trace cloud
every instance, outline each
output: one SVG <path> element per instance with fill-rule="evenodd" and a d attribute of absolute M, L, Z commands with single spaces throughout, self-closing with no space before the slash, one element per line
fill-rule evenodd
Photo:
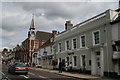
<path fill-rule="evenodd" d="M 14 0 L 2 0 L 2 2 L 115 2 L 119 0 L 16 0 L 18 1 Z"/>
<path fill-rule="evenodd" d="M 2 28 L 0 28 L 1 31 L 2 29 L 2 35 L 0 35 L 2 37 L 3 43 L 2 45 L 5 47 L 5 46 L 11 48 L 15 47 L 16 45 L 21 43 L 26 37 L 27 39 L 27 32 L 28 32 L 32 17 L 33 12 L 35 16 L 35 25 L 37 30 L 48 31 L 50 32 L 55 29 L 56 30 L 60 31 L 64 30 L 64 24 L 66 20 L 72 20 L 72 21 L 74 25 L 94 16 L 103 12 L 108 9 L 117 9 L 118 3 L 116 2 L 88 2 L 94 0 L 87 0 L 87 2 L 65 2 L 67 3 L 61 2 L 25 2 L 4 2 L 2 5 Z"/>

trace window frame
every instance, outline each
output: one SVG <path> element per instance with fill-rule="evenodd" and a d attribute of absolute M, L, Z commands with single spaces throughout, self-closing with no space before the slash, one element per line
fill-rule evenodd
<path fill-rule="evenodd" d="M 69 58 L 68 66 L 70 63 L 70 56 L 67 56 L 65 58 L 65 61 L 67 61 L 67 57 Z"/>
<path fill-rule="evenodd" d="M 62 50 L 62 45 L 60 41 L 58 44 L 58 53 L 59 52 L 63 51 Z M 60 50 L 60 45 L 59 44 L 61 44 L 61 48 Z"/>
<path fill-rule="evenodd" d="M 81 48 L 85 48 L 86 46 L 86 35 L 84 34 L 80 36 L 80 48 Z M 81 37 L 84 36 L 85 36 L 85 40 L 84 43 L 85 41 L 85 46 L 83 47 L 82 45 L 82 41 Z"/>
<path fill-rule="evenodd" d="M 99 45 L 100 43 L 100 30 L 95 30 L 97 31 L 93 31 L 92 33 L 93 45 Z M 99 32 L 99 43 L 95 44 L 95 37 L 94 33 L 97 33 L 95 32 Z"/>
<path fill-rule="evenodd" d="M 77 49 L 77 38 L 75 37 L 73 38 L 72 39 L 72 49 Z M 73 39 L 76 39 L 76 48 L 74 48 Z"/>
<path fill-rule="evenodd" d="M 87 65 L 86 61 L 87 63 L 86 58 L 86 54 L 81 54 L 80 57 L 80 65 L 82 69 L 83 67 L 83 61 L 82 56 L 85 56 L 85 69 Z"/>
<path fill-rule="evenodd" d="M 68 40 L 66 40 L 65 43 L 65 50 L 70 50 L 70 41 Z M 68 41 L 68 45 L 69 47 L 67 49 L 67 41 Z"/>
<path fill-rule="evenodd" d="M 77 55 L 73 55 L 72 58 L 72 65 L 73 67 L 77 67 Z M 74 56 L 76 56 L 76 64 L 75 66 L 74 60 Z"/>

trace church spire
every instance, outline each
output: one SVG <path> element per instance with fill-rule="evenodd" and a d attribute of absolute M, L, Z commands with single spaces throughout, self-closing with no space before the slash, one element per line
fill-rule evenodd
<path fill-rule="evenodd" d="M 31 23 L 29 30 L 35 30 L 34 18 L 34 13 L 33 16 Z"/>

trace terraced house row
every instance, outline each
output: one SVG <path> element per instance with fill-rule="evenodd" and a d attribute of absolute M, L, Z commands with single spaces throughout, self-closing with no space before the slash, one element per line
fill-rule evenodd
<path fill-rule="evenodd" d="M 36 31 L 34 23 L 34 19 L 32 19 L 31 25 L 28 32 L 28 38 L 27 38 L 23 41 L 21 45 L 17 45 L 14 49 L 15 59 L 19 60 L 23 62 L 27 62 L 29 64 L 35 63 L 37 65 L 41 65 L 43 69 L 44 68 L 50 68 L 50 69 L 54 68 L 58 68 L 58 65 L 60 61 L 64 60 L 68 62 L 69 65 L 71 61 L 72 63 L 72 70 L 75 71 L 82 73 L 94 75 L 105 76 L 120 76 L 120 28 L 120 9 L 115 10 L 111 10 L 109 9 L 104 12 L 93 17 L 85 21 L 73 26 L 72 22 L 70 21 L 66 21 L 65 25 L 65 29 L 63 32 L 59 32 L 54 30 L 51 32 Z"/>
<path fill-rule="evenodd" d="M 56 35 L 55 38 L 54 46 L 56 46 L 56 58 L 58 63 L 63 59 L 68 62 L 72 62 L 73 66 L 73 70 L 78 71 L 85 73 L 94 75 L 107 76 L 115 76 L 120 75 L 120 34 L 120 18 L 119 14 L 120 10 L 119 9 L 115 11 L 113 10 L 108 10 L 96 16 L 85 21 L 74 26 L 73 25 L 71 22 L 72 21 L 66 21 L 65 26 L 65 31 L 61 32 L 61 33 Z"/>

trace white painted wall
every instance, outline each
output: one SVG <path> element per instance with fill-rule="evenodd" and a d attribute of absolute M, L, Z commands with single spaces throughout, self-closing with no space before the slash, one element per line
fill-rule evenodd
<path fill-rule="evenodd" d="M 103 48 L 101 48 L 100 51 L 100 59 L 101 71 L 101 76 L 104 76 L 104 55 Z"/>
<path fill-rule="evenodd" d="M 96 62 L 97 64 L 96 60 L 97 62 L 96 57 L 96 56 L 94 52 L 95 51 L 91 51 L 91 63 L 92 67 L 91 65 L 91 71 L 92 75 L 97 75 L 97 67 Z"/>
<path fill-rule="evenodd" d="M 120 38 L 120 34 L 119 36 L 120 31 L 118 30 L 118 22 L 117 24 L 113 24 L 112 27 L 112 39 L 113 41 L 117 41 L 118 39 L 118 35 Z M 119 34 L 118 32 L 119 31 Z"/>
<path fill-rule="evenodd" d="M 118 38 L 120 41 L 120 21 L 118 24 Z"/>

